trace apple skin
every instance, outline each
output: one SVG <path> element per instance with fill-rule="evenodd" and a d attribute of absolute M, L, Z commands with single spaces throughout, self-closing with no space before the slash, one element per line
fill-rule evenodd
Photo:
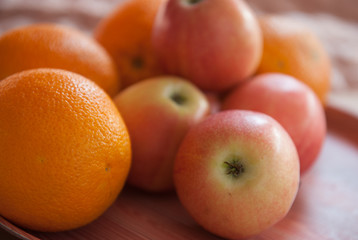
<path fill-rule="evenodd" d="M 261 113 L 243 110 L 228 110 L 210 116 L 190 130 L 182 142 L 176 158 L 174 169 L 174 179 L 177 193 L 181 202 L 198 224 L 210 232 L 219 236 L 230 239 L 243 239 L 260 233 L 284 218 L 292 206 L 298 190 L 300 176 L 298 155 L 295 146 L 287 133 L 277 121 L 267 115 Z M 241 163 L 244 170 L 236 177 L 228 173 L 228 166 L 225 162 L 231 162 L 236 160 Z"/>
<path fill-rule="evenodd" d="M 190 127 L 197 123 L 209 114 L 209 104 L 204 94 L 196 87 L 191 83 L 180 78 L 168 76 L 162 76 L 141 81 L 127 88 L 121 92 L 115 97 L 114 101 L 125 122 L 129 132 L 132 148 L 132 164 L 128 179 L 128 183 L 141 189 L 150 192 L 160 192 L 169 190 L 173 190 L 174 186 L 172 177 L 174 160 L 178 149 L 182 140 Z"/>
<path fill-rule="evenodd" d="M 210 114 L 213 114 L 219 112 L 221 109 L 221 101 L 220 97 L 217 93 L 211 92 L 204 92 L 204 94 L 206 97 L 208 101 L 210 108 Z"/>
<path fill-rule="evenodd" d="M 261 112 L 269 115 L 279 122 L 289 134 L 295 143 L 300 159 L 301 176 L 311 167 L 318 157 L 324 141 L 326 133 L 326 122 L 324 110 L 322 105 L 315 93 L 306 85 L 293 77 L 283 74 L 273 73 L 269 73 L 256 76 L 235 88 L 224 100 L 221 108 L 225 110 L 232 109 L 243 109 Z"/>
<path fill-rule="evenodd" d="M 244 1 L 238 0 L 201 0 L 191 4 L 192 0 L 169 0 L 167 3 L 162 5 L 158 12 L 153 28 L 152 43 L 160 61 L 163 65 L 164 69 L 170 74 L 178 75 L 187 78 L 195 84 L 201 89 L 211 91 L 222 91 L 228 89 L 249 76 L 255 72 L 261 59 L 262 51 L 262 34 L 257 20 L 251 9 Z"/>

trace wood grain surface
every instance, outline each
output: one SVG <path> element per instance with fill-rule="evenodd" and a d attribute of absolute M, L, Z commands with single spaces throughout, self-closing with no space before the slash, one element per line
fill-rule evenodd
<path fill-rule="evenodd" d="M 260 240 L 267 240 L 271 239 L 280 240 L 311 240 L 331 240 L 335 239 L 346 240 L 358 239 L 358 210 L 357 206 L 358 198 L 358 120 L 356 116 L 343 112 L 334 108 L 327 108 L 328 132 L 320 157 L 312 169 L 302 177 L 299 192 L 291 210 L 285 218 L 273 227 L 251 239 Z M 202 229 L 187 213 L 178 200 L 174 192 L 162 194 L 150 194 L 130 187 L 126 187 L 115 203 L 98 219 L 87 226 L 71 231 L 56 233 L 43 233 L 21 230 L 4 219 L 0 218 L 1 227 L 24 239 L 129 239 L 133 240 L 140 239 L 203 239 L 207 240 L 219 238 Z"/>

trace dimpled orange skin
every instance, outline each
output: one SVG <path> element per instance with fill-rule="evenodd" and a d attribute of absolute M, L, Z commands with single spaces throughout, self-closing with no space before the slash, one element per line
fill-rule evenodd
<path fill-rule="evenodd" d="M 151 45 L 151 41 L 152 29 L 157 12 L 160 6 L 168 0 L 127 0 L 118 5 L 114 10 L 99 23 L 95 30 L 94 35 L 95 39 L 106 49 L 113 58 L 119 70 L 123 87 L 126 87 L 146 78 L 157 76 L 162 74 L 163 72 L 158 62 Z"/>
<path fill-rule="evenodd" d="M 322 44 L 315 34 L 311 30 L 300 24 L 294 21 L 281 16 L 267 15 L 259 16 L 259 21 L 263 35 L 264 42 L 262 59 L 257 71 L 257 73 L 265 73 L 278 72 L 290 75 L 307 84 L 316 94 L 320 99 L 325 104 L 327 95 L 330 89 L 331 65 L 329 57 Z"/>
<path fill-rule="evenodd" d="M 18 73 L 0 81 L 0 215 L 14 223 L 26 228 L 41 231 L 60 231 L 73 229 L 85 225 L 98 217 L 112 204 L 123 187 L 130 168 L 131 156 L 130 142 L 127 130 L 118 111 L 109 96 L 94 83 L 77 74 L 61 70 L 37 69 Z"/>
<path fill-rule="evenodd" d="M 0 80 L 15 73 L 25 70 L 37 68 L 56 68 L 71 71 L 82 75 L 95 82 L 106 91 L 109 95 L 113 96 L 119 91 L 120 83 L 117 70 L 113 60 L 103 47 L 93 39 L 78 30 L 66 26 L 51 24 L 34 24 L 7 31 L 0 38 Z"/>

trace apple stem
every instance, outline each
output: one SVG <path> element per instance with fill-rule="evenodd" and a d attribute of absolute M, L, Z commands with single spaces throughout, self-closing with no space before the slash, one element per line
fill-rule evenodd
<path fill-rule="evenodd" d="M 225 161 L 224 163 L 227 165 L 227 169 L 226 174 L 231 175 L 234 177 L 238 177 L 240 175 L 245 172 L 244 166 L 238 161 L 237 160 L 233 160 L 232 162 Z"/>

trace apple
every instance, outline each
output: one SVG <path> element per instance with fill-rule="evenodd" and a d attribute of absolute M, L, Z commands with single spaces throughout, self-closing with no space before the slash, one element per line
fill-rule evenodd
<path fill-rule="evenodd" d="M 197 223 L 213 234 L 230 239 L 237 239 L 246 238 L 260 233 L 284 218 L 292 206 L 298 190 L 300 176 L 298 155 L 294 144 L 288 134 L 277 121 L 265 114 L 243 110 L 228 110 L 211 115 L 200 123 L 191 128 L 182 142 L 175 161 L 174 170 L 174 180 L 177 193 L 182 204 Z"/>
<path fill-rule="evenodd" d="M 249 76 L 255 72 L 259 64 L 262 53 L 262 34 L 256 17 L 250 8 L 244 1 L 238 0 L 170 0 L 165 4 L 163 4 L 159 10 L 153 27 L 152 44 L 157 54 L 159 60 L 163 65 L 164 69 L 169 73 L 187 78 L 203 90 L 214 91 L 220 91 L 228 89 Z"/>
<path fill-rule="evenodd" d="M 236 88 L 223 100 L 222 109 L 243 109 L 257 111 L 270 115 L 282 125 L 292 138 L 299 154 L 300 162 L 301 175 L 309 169 L 317 159 L 324 141 L 326 133 L 326 123 L 324 109 L 319 99 L 311 89 L 299 80 L 287 75 L 275 73 L 269 73 L 256 76 Z"/>
<path fill-rule="evenodd" d="M 221 101 L 220 97 L 217 93 L 211 92 L 204 92 L 204 94 L 206 97 L 208 101 L 210 108 L 210 114 L 213 114 L 219 112 L 221 108 Z"/>
<path fill-rule="evenodd" d="M 132 164 L 128 179 L 128 184 L 150 192 L 158 192 L 170 190 L 174 188 L 172 175 L 173 171 L 173 166 L 176 154 L 182 140 L 190 127 L 199 122 L 209 113 L 209 104 L 204 94 L 196 87 L 191 83 L 181 78 L 169 76 L 162 76 L 144 80 L 128 87 L 117 95 L 114 99 L 114 101 L 126 124 L 131 139 L 132 149 Z"/>

